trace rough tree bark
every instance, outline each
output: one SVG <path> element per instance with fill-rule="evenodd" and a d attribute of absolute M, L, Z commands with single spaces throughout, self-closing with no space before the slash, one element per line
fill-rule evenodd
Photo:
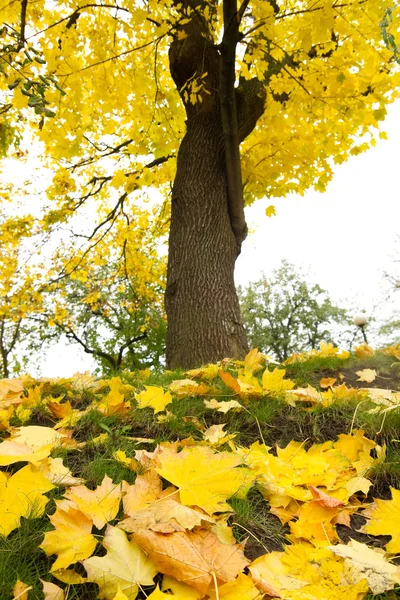
<path fill-rule="evenodd" d="M 240 314 L 239 304 L 234 284 L 234 266 L 247 231 L 244 214 L 240 167 L 239 144 L 253 129 L 264 108 L 265 97 L 259 81 L 249 81 L 236 88 L 234 78 L 234 55 L 239 36 L 239 20 L 236 10 L 236 0 L 224 0 L 225 19 L 229 20 L 222 43 L 218 47 L 213 41 L 206 21 L 202 17 L 201 2 L 197 3 L 197 16 L 181 29 L 187 37 L 179 40 L 175 38 L 170 47 L 170 71 L 186 109 L 186 133 L 179 149 L 176 178 L 173 187 L 167 282 L 165 302 L 168 319 L 166 360 L 168 368 L 189 368 L 220 360 L 225 357 L 243 358 L 248 349 L 247 341 Z M 200 103 L 191 104 L 184 95 L 185 86 L 193 79 L 201 76 L 206 86 Z M 234 28 L 228 26 L 234 22 Z"/>

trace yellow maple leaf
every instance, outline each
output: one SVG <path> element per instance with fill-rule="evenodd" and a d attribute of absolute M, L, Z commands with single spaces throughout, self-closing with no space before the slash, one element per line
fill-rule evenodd
<path fill-rule="evenodd" d="M 68 500 L 71 506 L 79 510 L 87 516 L 92 519 L 95 526 L 100 529 L 108 522 L 116 517 L 118 512 L 122 493 L 121 484 L 114 484 L 111 478 L 105 475 L 101 484 L 94 490 L 90 490 L 83 484 L 67 490 L 65 496 Z"/>
<path fill-rule="evenodd" d="M 217 424 L 219 425 L 214 425 L 205 430 L 203 434 L 204 439 L 212 445 L 217 446 L 221 445 L 236 437 L 236 434 L 228 434 L 223 430 L 226 424 Z"/>
<path fill-rule="evenodd" d="M 80 575 L 73 569 L 68 569 L 59 569 L 52 571 L 52 575 L 61 581 L 68 584 L 77 584 L 84 583 L 88 580 L 86 578 Z"/>
<path fill-rule="evenodd" d="M 262 384 L 264 392 L 265 393 L 273 395 L 280 394 L 287 390 L 291 390 L 295 384 L 291 379 L 285 380 L 283 379 L 286 373 L 286 369 L 281 369 L 275 368 L 271 373 L 267 368 L 264 372 L 262 378 Z"/>
<path fill-rule="evenodd" d="M 210 600 L 254 600 L 260 598 L 260 593 L 250 576 L 240 573 L 236 578 L 218 587 L 218 597 L 213 589 L 209 591 L 209 596 Z"/>
<path fill-rule="evenodd" d="M 0 534 L 6 537 L 11 531 L 20 526 L 20 517 L 31 518 L 37 518 L 43 515 L 48 499 L 44 494 L 55 487 L 36 469 L 31 465 L 27 465 L 8 478 L 5 473 L 0 472 Z"/>
<path fill-rule="evenodd" d="M 28 445 L 34 451 L 50 444 L 54 447 L 60 444 L 65 436 L 52 428 L 32 425 L 18 428 L 13 433 L 10 439 L 16 443 Z"/>
<path fill-rule="evenodd" d="M 390 535 L 393 539 L 386 545 L 387 553 L 396 554 L 400 552 L 400 491 L 391 487 L 392 499 L 390 500 L 375 499 L 373 504 L 367 510 L 363 512 L 363 516 L 367 517 L 368 521 L 360 531 L 374 535 Z"/>
<path fill-rule="evenodd" d="M 337 379 L 335 378 L 322 378 L 319 384 L 321 388 L 327 388 L 332 386 L 336 383 Z"/>
<path fill-rule="evenodd" d="M 276 211 L 275 206 L 271 205 L 269 205 L 266 209 L 265 213 L 267 217 L 277 216 L 276 215 Z"/>
<path fill-rule="evenodd" d="M 207 394 L 209 392 L 209 388 L 203 383 L 199 384 L 191 379 L 183 379 L 181 380 L 176 380 L 172 381 L 168 387 L 174 394 L 177 398 L 182 398 L 188 396 L 199 396 Z"/>
<path fill-rule="evenodd" d="M 359 376 L 357 380 L 358 381 L 360 381 L 369 383 L 373 382 L 376 378 L 377 375 L 376 370 L 372 369 L 364 369 L 359 371 L 355 373 Z"/>
<path fill-rule="evenodd" d="M 125 514 L 131 516 L 137 511 L 147 506 L 156 500 L 162 497 L 163 492 L 162 487 L 162 482 L 155 470 L 149 469 L 143 474 L 137 475 L 134 485 L 128 485 L 125 481 L 123 484 L 122 489 L 124 493 L 123 500 L 123 508 Z"/>
<path fill-rule="evenodd" d="M 249 352 L 245 357 L 244 362 L 244 370 L 252 374 L 256 372 L 262 368 L 262 364 L 264 361 L 264 355 L 260 352 L 259 352 L 257 348 L 252 348 Z"/>
<path fill-rule="evenodd" d="M 87 580 L 98 584 L 101 597 L 107 600 L 113 600 L 119 589 L 127 596 L 128 600 L 135 600 L 139 590 L 139 586 L 150 586 L 154 584 L 153 579 L 158 572 L 152 561 L 135 542 L 129 541 L 124 531 L 108 525 L 102 544 L 107 551 L 106 555 L 102 557 L 92 557 L 82 561 L 87 573 Z"/>
<path fill-rule="evenodd" d="M 204 405 L 205 403 L 206 408 L 218 410 L 216 411 L 226 414 L 229 410 L 234 409 L 242 410 L 243 406 L 239 402 L 235 400 L 227 401 L 219 401 L 215 399 L 209 400 L 204 400 Z"/>
<path fill-rule="evenodd" d="M 195 588 L 167 575 L 164 575 L 162 583 L 162 591 L 167 591 L 172 593 L 178 600 L 199 600 L 201 596 L 199 592 Z"/>
<path fill-rule="evenodd" d="M 216 512 L 228 511 L 232 509 L 226 501 L 241 489 L 246 490 L 254 478 L 246 468 L 235 468 L 242 463 L 241 457 L 232 453 L 224 452 L 215 453 L 210 447 L 188 447 L 179 453 L 169 451 L 165 449 L 156 457 L 160 466 L 155 470 L 165 479 L 179 487 L 180 495 L 182 503 L 189 506 L 194 505 L 198 506 L 211 515 Z"/>
<path fill-rule="evenodd" d="M 75 508 L 66 506 L 64 501 L 57 501 L 57 511 L 49 517 L 50 520 L 55 529 L 45 533 L 44 539 L 40 546 L 48 556 L 54 554 L 58 555 L 51 569 L 52 572 L 67 568 L 71 564 L 89 557 L 94 552 L 97 542 L 91 533 L 93 522 L 91 519 Z M 63 581 L 62 577 L 58 577 Z"/>
<path fill-rule="evenodd" d="M 164 388 L 157 386 L 144 386 L 145 390 L 134 396 L 138 402 L 138 406 L 140 409 L 144 408 L 149 407 L 153 408 L 155 414 L 159 412 L 164 411 L 166 406 L 172 402 L 172 396 L 170 392 L 164 392 Z"/>
<path fill-rule="evenodd" d="M 190 370 L 185 372 L 185 375 L 191 378 L 198 379 L 196 378 L 202 379 L 211 380 L 218 376 L 219 365 L 215 364 L 209 364 L 205 366 L 195 369 Z"/>
<path fill-rule="evenodd" d="M 21 379 L 0 379 L 0 408 L 8 408 L 11 404 L 18 403 L 22 402 L 22 396 L 24 391 L 24 387 L 23 383 Z"/>
<path fill-rule="evenodd" d="M 344 561 L 325 548 L 316 548 L 308 543 L 297 542 L 289 546 L 285 546 L 284 552 L 273 552 L 258 558 L 248 566 L 253 580 L 260 590 L 271 596 L 278 597 L 284 600 L 334 600 L 338 598 L 346 598 L 346 600 L 360 600 L 368 590 L 368 585 L 365 579 L 356 583 L 346 577 Z"/>
<path fill-rule="evenodd" d="M 29 586 L 18 579 L 13 589 L 13 599 L 11 600 L 28 600 L 28 593 L 32 588 L 32 586 Z"/>
<path fill-rule="evenodd" d="M 366 358 L 371 357 L 375 355 L 375 351 L 369 346 L 366 344 L 362 344 L 354 349 L 355 355 L 359 358 Z"/>

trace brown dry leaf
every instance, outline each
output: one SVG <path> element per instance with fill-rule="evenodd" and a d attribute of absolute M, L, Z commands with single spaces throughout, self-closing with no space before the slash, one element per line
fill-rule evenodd
<path fill-rule="evenodd" d="M 166 498 L 157 501 L 147 507 L 133 513 L 131 517 L 122 521 L 118 525 L 117 527 L 129 532 L 144 529 L 149 529 L 164 533 L 171 533 L 175 531 L 183 531 L 186 529 L 192 530 L 195 526 L 201 526 L 202 522 L 215 523 L 215 520 L 201 512 L 184 506 L 172 498 Z"/>
<path fill-rule="evenodd" d="M 194 531 L 178 532 L 167 534 L 162 534 L 151 531 L 141 530 L 133 533 L 132 538 L 148 555 L 161 573 L 168 575 L 193 587 L 202 594 L 206 594 L 215 576 L 218 582 L 228 582 L 235 578 L 247 565 L 249 561 L 244 557 L 242 545 L 238 544 L 227 545 L 221 543 L 216 535 L 211 531 L 203 529 L 198 529 Z"/>
<path fill-rule="evenodd" d="M 371 383 L 375 380 L 377 375 L 376 370 L 372 369 L 364 369 L 356 372 L 356 374 L 360 377 L 356 380 L 358 381 L 367 382 L 367 383 Z"/>

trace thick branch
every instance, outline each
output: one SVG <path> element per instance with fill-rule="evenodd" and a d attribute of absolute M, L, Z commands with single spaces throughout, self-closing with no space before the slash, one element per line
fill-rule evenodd
<path fill-rule="evenodd" d="M 25 35 L 26 21 L 26 16 L 27 10 L 28 0 L 22 0 L 21 5 L 21 16 L 20 37 L 20 43 L 23 47 L 26 41 Z"/>
<path fill-rule="evenodd" d="M 235 87 L 235 69 L 236 47 L 240 37 L 236 0 L 223 0 L 224 33 L 220 49 L 219 92 L 221 116 L 225 146 L 225 156 L 228 193 L 228 205 L 231 224 L 237 245 L 238 253 L 240 253 L 241 245 L 247 234 L 247 227 L 244 215 L 244 206 L 239 145 L 239 134 Z"/>

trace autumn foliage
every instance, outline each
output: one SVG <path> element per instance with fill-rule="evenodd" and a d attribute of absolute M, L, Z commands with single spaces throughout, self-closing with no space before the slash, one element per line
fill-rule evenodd
<path fill-rule="evenodd" d="M 270 199 L 309 189 L 325 190 L 336 166 L 374 145 L 385 133 L 381 128 L 389 104 L 399 96 L 399 74 L 396 40 L 399 12 L 390 0 L 314 1 L 214 0 L 102 3 L 81 4 L 71 0 L 57 3 L 1 0 L 0 41 L 0 147 L 4 156 L 0 230 L 2 274 L 0 315 L 9 354 L 27 316 L 79 338 L 79 313 L 83 307 L 108 320 L 115 305 L 104 296 L 104 290 L 116 286 L 132 319 L 148 304 L 159 304 L 164 289 L 168 319 L 167 365 L 188 368 L 232 356 L 243 359 L 248 350 L 233 281 L 234 264 L 247 233 L 244 206 L 264 197 L 268 217 L 275 213 Z M 169 232 L 168 272 L 158 253 Z M 71 302 L 69 282 L 80 282 L 82 293 Z M 9 176 L 10 168 L 28 173 L 23 182 Z M 144 318 L 138 330 L 147 331 L 150 318 Z"/>
<path fill-rule="evenodd" d="M 313 600 L 345 596 L 357 600 L 389 591 L 400 585 L 400 570 L 390 559 L 400 551 L 398 518 L 400 491 L 393 486 L 380 498 L 375 480 L 391 448 L 372 431 L 369 438 L 356 421 L 375 414 L 379 421 L 398 410 L 400 394 L 388 389 L 348 386 L 344 381 L 355 373 L 361 383 L 374 384 L 379 372 L 396 357 L 396 348 L 387 348 L 377 369 L 359 368 L 373 349 L 360 346 L 352 357 L 327 344 L 310 355 L 295 355 L 284 365 L 273 365 L 255 349 L 241 362 L 228 360 L 181 374 L 164 374 L 163 385 L 144 384 L 151 378 L 150 372 L 127 373 L 122 379 L 98 380 L 86 373 L 68 379 L 34 380 L 29 377 L 1 381 L 0 394 L 0 540 L 7 572 L 0 566 L 2 598 L 55 598 L 104 598 L 108 600 L 160 599 L 164 598 L 226 600 L 280 598 L 290 600 Z M 308 415 L 317 422 L 320 415 L 349 410 L 350 432 L 333 432 L 323 440 L 293 440 L 268 445 L 269 429 L 275 430 L 273 412 L 267 421 L 261 416 L 267 407 L 296 421 Z M 339 363 L 342 382 L 333 377 L 320 378 L 315 386 L 300 387 L 285 371 L 309 364 L 331 366 Z M 9 551 L 23 530 L 41 522 L 34 555 L 35 571 L 26 570 L 25 563 Z M 256 522 L 241 520 L 240 511 L 255 496 L 262 505 L 261 520 L 269 516 L 269 527 L 262 536 Z M 100 461 L 107 466 L 104 473 L 90 476 L 90 462 Z M 167 441 L 178 422 L 183 428 L 174 441 Z M 279 526 L 280 542 L 267 537 Z M 158 441 L 146 435 L 146 428 L 159 437 Z M 250 425 L 247 445 L 241 438 Z M 362 402 L 366 408 L 356 417 Z"/>

